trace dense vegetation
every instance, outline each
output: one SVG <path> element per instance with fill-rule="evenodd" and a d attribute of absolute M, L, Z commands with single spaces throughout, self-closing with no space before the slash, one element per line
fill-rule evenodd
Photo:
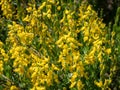
<path fill-rule="evenodd" d="M 120 13 L 119 0 L 65 0 L 0 0 L 0 90 L 119 90 L 120 88 L 120 35 Z"/>

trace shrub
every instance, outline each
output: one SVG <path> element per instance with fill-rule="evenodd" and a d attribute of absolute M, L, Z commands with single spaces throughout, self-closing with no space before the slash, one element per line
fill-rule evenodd
<path fill-rule="evenodd" d="M 93 10 L 92 10 L 91 6 L 87 4 L 82 2 L 78 3 L 72 1 L 58 0 L 43 0 L 39 1 L 31 0 L 25 2 L 21 0 L 22 1 L 16 0 L 1 0 L 0 3 L 3 17 L 7 20 L 5 28 L 8 28 L 7 38 L 5 42 L 6 43 L 0 42 L 0 77 L 1 83 L 0 89 L 21 90 L 25 89 L 26 90 L 68 90 L 66 89 L 75 90 L 92 90 L 96 89 L 99 90 L 101 89 L 106 90 L 111 88 L 115 73 L 117 63 L 115 46 L 115 30 L 109 33 L 109 28 L 105 26 L 105 25 L 99 17 L 98 19 L 97 13 Z"/>

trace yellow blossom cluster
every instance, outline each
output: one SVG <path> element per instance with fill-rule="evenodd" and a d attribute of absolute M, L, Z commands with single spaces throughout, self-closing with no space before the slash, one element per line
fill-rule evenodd
<path fill-rule="evenodd" d="M 0 3 L 1 9 L 3 13 L 8 20 L 11 20 L 7 22 L 7 26 L 8 31 L 7 36 L 5 43 L 0 42 L 0 75 L 6 76 L 5 80 L 1 79 L 5 82 L 2 83 L 7 83 L 9 80 L 10 84 L 9 86 L 2 85 L 4 86 L 1 88 L 12 90 L 95 90 L 100 89 L 105 90 L 110 89 L 109 85 L 111 84 L 114 70 L 111 68 L 115 66 L 115 55 L 112 55 L 112 48 L 110 48 L 114 46 L 114 37 L 116 33 L 112 32 L 112 39 L 107 38 L 107 30 L 105 25 L 100 18 L 97 17 L 97 13 L 93 10 L 91 6 L 84 3 L 79 4 L 75 4 L 75 2 L 71 1 L 70 2 L 62 0 L 43 0 L 39 1 L 33 0 L 27 1 L 21 0 L 21 2 L 18 0 L 1 0 Z M 16 6 L 12 6 L 13 2 L 19 4 L 15 11 L 18 10 L 14 16 L 11 8 Z M 24 14 L 20 14 L 19 10 L 23 10 Z M 25 9 L 24 11 L 22 8 L 23 4 Z M 107 66 L 109 61 L 111 63 Z M 13 19 L 16 17 L 18 17 L 17 19 Z"/>
<path fill-rule="evenodd" d="M 4 67 L 4 63 L 6 63 L 8 61 L 9 57 L 7 53 L 5 51 L 3 47 L 4 45 L 0 40 L 0 74 L 2 74 L 4 68 L 2 67 Z"/>
<path fill-rule="evenodd" d="M 10 2 L 11 4 L 11 0 L 1 0 L 0 2 L 2 12 L 3 10 L 3 15 L 8 19 L 12 18 L 12 14 L 13 14 L 12 8 Z"/>

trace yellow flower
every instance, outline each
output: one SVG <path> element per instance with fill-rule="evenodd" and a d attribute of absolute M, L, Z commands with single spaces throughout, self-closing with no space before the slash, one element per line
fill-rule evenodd
<path fill-rule="evenodd" d="M 20 90 L 15 86 L 14 85 L 10 87 L 10 90 Z"/>
<path fill-rule="evenodd" d="M 94 81 L 95 85 L 99 86 L 97 87 L 102 87 L 103 85 L 102 81 L 96 82 L 98 81 Z"/>
<path fill-rule="evenodd" d="M 112 35 L 113 38 L 115 36 L 115 32 L 113 30 L 111 35 Z"/>
<path fill-rule="evenodd" d="M 87 8 L 87 10 L 92 10 L 90 4 Z"/>
<path fill-rule="evenodd" d="M 76 72 L 74 72 L 73 75 L 70 80 L 72 82 L 74 82 L 78 75 L 78 73 Z"/>
<path fill-rule="evenodd" d="M 35 90 L 46 90 L 45 87 L 42 86 L 40 87 L 37 86 Z"/>
<path fill-rule="evenodd" d="M 99 39 L 99 34 L 95 34 L 91 36 L 94 37 L 92 38 L 96 40 Z"/>
<path fill-rule="evenodd" d="M 30 20 L 30 16 L 28 15 L 22 20 L 25 21 L 29 22 Z"/>
<path fill-rule="evenodd" d="M 48 70 L 46 82 L 48 86 L 52 85 L 52 81 L 50 81 L 54 78 L 52 77 L 53 75 L 53 71 L 51 69 L 49 72 Z"/>
<path fill-rule="evenodd" d="M 52 66 L 53 70 L 59 70 L 58 66 L 57 68 L 53 63 Z"/>
<path fill-rule="evenodd" d="M 62 59 L 58 60 L 61 61 L 62 65 L 62 68 L 65 69 L 66 65 L 66 64 L 65 60 Z"/>
<path fill-rule="evenodd" d="M 61 18 L 60 23 L 63 23 L 66 17 L 65 18 L 65 14 L 62 19 Z"/>
<path fill-rule="evenodd" d="M 34 87 L 29 90 L 46 90 L 44 86 L 32 86 Z"/>
<path fill-rule="evenodd" d="M 108 48 L 108 50 L 107 48 L 105 52 L 109 55 L 111 52 L 111 48 Z"/>
<path fill-rule="evenodd" d="M 55 43 L 58 45 L 62 43 L 63 37 L 62 37 Z"/>
<path fill-rule="evenodd" d="M 49 0 L 47 1 L 53 4 L 55 4 L 55 0 Z"/>
<path fill-rule="evenodd" d="M 66 9 L 65 12 L 65 14 L 68 14 L 69 12 L 70 11 Z"/>
<path fill-rule="evenodd" d="M 68 20 L 72 18 L 73 17 L 69 14 L 68 13 L 67 18 Z"/>
<path fill-rule="evenodd" d="M 30 7 L 26 8 L 27 11 L 30 12 L 32 11 L 32 7 Z"/>
<path fill-rule="evenodd" d="M 84 86 L 84 84 L 81 84 L 83 83 L 79 80 L 78 82 L 77 80 L 77 86 L 78 90 L 82 90 Z"/>
<path fill-rule="evenodd" d="M 3 70 L 3 63 L 4 62 L 0 61 L 0 75 Z"/>
<path fill-rule="evenodd" d="M 88 39 L 88 36 L 86 36 L 83 38 L 83 39 L 85 43 Z"/>
<path fill-rule="evenodd" d="M 51 9 L 53 7 L 51 6 L 53 5 L 50 4 L 46 5 L 47 10 L 48 9 Z"/>
<path fill-rule="evenodd" d="M 58 76 L 59 75 L 55 74 L 54 77 L 56 83 L 59 83 Z"/>
<path fill-rule="evenodd" d="M 101 28 L 105 28 L 105 24 L 103 23 L 101 23 L 99 24 Z"/>
<path fill-rule="evenodd" d="M 70 43 L 70 47 L 74 49 L 74 48 L 78 48 L 77 47 L 74 43 Z"/>
<path fill-rule="evenodd" d="M 86 19 L 88 16 L 89 15 L 84 15 L 80 18 L 82 19 Z"/>
<path fill-rule="evenodd" d="M 97 40 L 93 42 L 94 46 L 101 45 L 102 44 L 102 40 L 98 39 Z"/>
<path fill-rule="evenodd" d="M 4 61 L 7 62 L 9 57 L 7 53 L 6 55 L 5 52 L 3 56 L 4 56 Z"/>
<path fill-rule="evenodd" d="M 112 81 L 111 79 L 105 79 L 104 86 L 108 86 Z"/>
<path fill-rule="evenodd" d="M 84 36 L 89 36 L 89 30 L 85 30 L 84 32 Z"/>
<path fill-rule="evenodd" d="M 40 11 L 45 7 L 46 3 L 47 2 L 43 2 L 42 5 L 39 6 L 38 11 Z"/>
<path fill-rule="evenodd" d="M 76 84 L 76 82 L 71 82 L 70 88 L 73 88 Z"/>
<path fill-rule="evenodd" d="M 35 26 L 36 24 L 35 18 L 32 18 L 31 23 L 32 26 Z"/>
<path fill-rule="evenodd" d="M 4 46 L 3 45 L 3 44 L 0 40 L 0 47 Z"/>
<path fill-rule="evenodd" d="M 61 6 L 58 6 L 57 9 L 58 11 L 61 10 Z"/>
<path fill-rule="evenodd" d="M 48 19 L 50 19 L 51 18 L 51 14 L 47 14 Z"/>
<path fill-rule="evenodd" d="M 102 51 L 99 52 L 97 57 L 98 57 L 99 62 L 102 62 Z"/>
<path fill-rule="evenodd" d="M 13 70 L 21 75 L 25 74 L 24 73 L 24 67 L 18 67 L 20 68 L 16 68 Z"/>

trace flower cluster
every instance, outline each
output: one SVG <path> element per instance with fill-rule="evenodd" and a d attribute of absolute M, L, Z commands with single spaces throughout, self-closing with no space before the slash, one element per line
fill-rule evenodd
<path fill-rule="evenodd" d="M 10 2 L 11 4 L 11 0 L 1 0 L 0 2 L 2 12 L 3 10 L 3 15 L 8 19 L 12 18 L 12 14 L 13 14 L 12 8 Z"/>
<path fill-rule="evenodd" d="M 52 0 L 45 0 L 37 1 L 33 0 L 29 1 L 21 1 L 12 0 L 14 1 L 8 0 L 1 0 L 0 3 L 1 7 L 4 16 L 8 21 L 6 26 L 8 30 L 7 37 L 5 43 L 0 42 L 0 80 L 3 80 L 3 84 L 0 88 L 7 90 L 23 90 L 21 89 L 30 90 L 69 90 L 67 89 L 74 90 L 89 90 L 100 89 L 105 90 L 110 89 L 110 85 L 112 81 L 113 73 L 116 69 L 116 55 L 112 53 L 112 47 L 114 47 L 114 38 L 115 34 L 114 30 L 110 35 L 107 28 L 100 18 L 97 17 L 97 13 L 94 11 L 90 5 L 83 3 L 76 3 L 76 1 Z M 12 3 L 17 3 L 19 7 L 17 7 Z M 16 13 L 12 13 L 13 9 Z M 5 3 L 7 8 L 5 8 Z M 23 13 L 20 12 L 23 11 Z"/>

